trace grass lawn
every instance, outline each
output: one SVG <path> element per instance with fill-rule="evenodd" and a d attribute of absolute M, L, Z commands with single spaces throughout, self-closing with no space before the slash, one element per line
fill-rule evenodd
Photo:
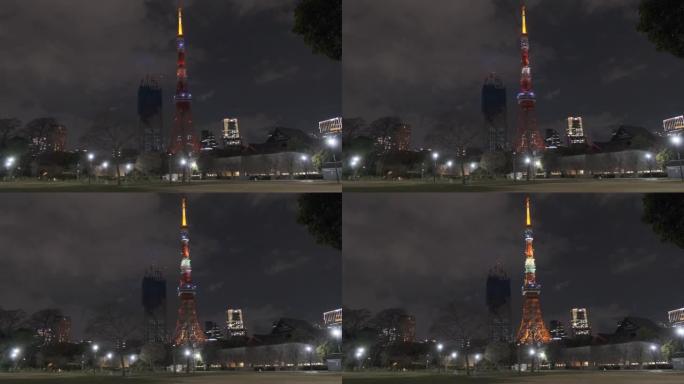
<path fill-rule="evenodd" d="M 545 384 L 549 383 L 558 384 L 592 384 L 596 383 L 617 384 L 674 384 L 684 383 L 684 372 L 664 371 L 613 371 L 609 372 L 591 371 L 578 372 L 574 371 L 561 371 L 557 372 L 546 372 L 539 374 L 523 374 L 511 373 L 476 375 L 472 377 L 448 375 L 437 375 L 414 373 L 400 373 L 396 374 L 384 373 L 367 374 L 361 373 L 344 373 L 344 383 L 357 384 L 466 384 Z"/>
<path fill-rule="evenodd" d="M 365 180 L 349 182 L 345 182 L 343 188 L 345 192 L 522 192 L 559 193 L 640 193 L 663 192 L 684 192 L 684 183 L 679 180 L 665 179 L 633 179 L 540 179 L 530 182 L 524 181 L 514 182 L 507 180 L 476 181 L 464 186 L 457 179 L 450 182 L 442 182 L 432 183 L 428 181 L 416 180 L 394 181 L 370 181 Z"/>
<path fill-rule="evenodd" d="M 18 180 L 9 182 L 0 182 L 0 192 L 149 192 L 172 193 L 340 193 L 342 189 L 340 184 L 327 181 L 300 181 L 296 180 L 260 181 L 219 180 L 201 181 L 195 181 L 186 184 L 176 183 L 166 183 L 158 181 L 142 182 L 125 182 L 122 186 L 118 186 L 115 181 L 103 182 L 90 184 L 86 182 L 68 181 L 48 181 Z"/>
<path fill-rule="evenodd" d="M 155 375 L 135 375 L 124 378 L 118 375 L 109 376 L 75 373 L 48 374 L 44 373 L 6 373 L 0 374 L 0 383 L 37 384 L 41 383 L 54 384 L 114 384 L 118 383 L 139 384 L 156 384 L 160 383 L 177 384 L 298 384 L 342 384 L 342 377 L 340 373 L 330 373 L 268 372 L 259 373 L 255 372 L 221 372 L 203 373 L 199 372 L 188 376 L 162 373 Z"/>

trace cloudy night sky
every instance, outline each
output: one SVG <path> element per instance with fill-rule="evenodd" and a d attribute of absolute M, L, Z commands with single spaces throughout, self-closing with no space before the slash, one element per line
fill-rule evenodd
<path fill-rule="evenodd" d="M 425 338 L 439 308 L 456 298 L 486 312 L 485 287 L 488 270 L 500 261 L 511 279 L 513 326 L 516 330 L 520 320 L 522 300 L 520 291 L 524 270 L 524 195 L 511 194 L 465 195 L 432 194 L 392 195 L 381 196 L 353 194 L 344 197 L 344 306 L 351 308 L 367 308 L 374 312 L 387 308 L 403 307 L 416 316 L 418 337 Z M 629 315 L 646 317 L 658 322 L 667 322 L 667 311 L 684 306 L 674 292 L 679 292 L 684 265 L 682 250 L 668 243 L 661 243 L 648 225 L 642 223 L 642 195 L 574 195 L 532 195 L 532 209 L 538 282 L 542 284 L 542 309 L 545 321 L 562 320 L 568 330 L 571 307 L 587 307 L 594 332 L 610 333 L 615 330 L 617 321 Z"/>
<path fill-rule="evenodd" d="M 176 291 L 180 260 L 180 196 L 147 194 L 116 195 L 100 194 L 18 195 L 4 195 L 0 205 L 0 241 L 3 245 L 3 277 L 0 281 L 0 302 L 3 309 L 21 308 L 29 313 L 46 308 L 59 308 L 73 319 L 73 339 L 80 338 L 92 310 L 102 303 L 119 303 L 131 313 L 132 321 L 142 321 L 141 284 L 145 270 L 151 265 L 158 265 L 167 279 L 167 301 L 170 329 L 175 325 L 178 302 Z M 297 224 L 297 195 L 191 195 L 188 213 L 193 278 L 199 286 L 197 300 L 200 321 L 224 322 L 226 307 L 243 308 L 250 334 L 270 332 L 271 322 L 281 317 L 292 317 L 320 323 L 324 311 L 339 308 L 341 301 L 341 255 L 338 250 L 316 244 L 306 227 Z"/>
<path fill-rule="evenodd" d="M 169 130 L 173 113 L 172 97 L 175 91 L 176 37 L 176 0 L 121 1 L 117 0 L 4 0 L 0 9 L 0 44 L 3 48 L 3 59 L 0 63 L 0 81 L 4 85 L 0 97 L 0 117 L 16 117 L 26 122 L 36 117 L 55 116 L 69 129 L 68 147 L 77 147 L 79 138 L 97 113 L 111 109 L 120 111 L 123 120 L 137 123 L 137 89 L 142 78 L 149 74 L 163 76 L 165 130 Z M 186 0 L 185 21 L 190 88 L 194 95 L 193 111 L 196 130 L 209 129 L 219 132 L 224 117 L 239 117 L 242 134 L 251 142 L 264 142 L 268 128 L 279 125 L 311 132 L 318 128 L 317 122 L 340 114 L 341 96 L 341 67 L 339 63 L 312 53 L 301 37 L 292 33 L 296 0 L 244 0 L 206 1 Z"/>
<path fill-rule="evenodd" d="M 481 124 L 481 90 L 484 79 L 491 72 L 499 73 L 508 89 L 509 130 L 515 132 L 517 120 L 516 94 L 519 88 L 520 64 L 519 38 L 520 30 L 519 0 L 345 0 L 344 5 L 344 117 L 362 117 L 367 121 L 386 115 L 400 116 L 413 125 L 413 145 L 420 146 L 437 119 L 448 118 L 453 121 Z M 678 85 L 684 82 L 684 62 L 667 53 L 660 53 L 636 28 L 638 21 L 638 0 L 528 0 L 528 25 L 531 43 L 532 74 L 538 99 L 537 110 L 540 129 L 553 128 L 563 132 L 568 123 L 563 121 L 570 115 L 584 116 L 585 128 L 595 141 L 606 140 L 615 126 L 621 124 L 639 125 L 652 130 L 662 129 L 662 120 L 682 113 L 682 98 Z"/>

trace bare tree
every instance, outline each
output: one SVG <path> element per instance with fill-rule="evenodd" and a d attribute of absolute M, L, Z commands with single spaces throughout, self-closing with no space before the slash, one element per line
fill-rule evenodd
<path fill-rule="evenodd" d="M 442 148 L 451 152 L 455 155 L 461 170 L 461 176 L 463 185 L 467 184 L 466 173 L 466 168 L 467 150 L 477 143 L 484 131 L 481 125 L 464 121 L 460 121 L 450 116 L 441 117 L 434 125 L 434 129 L 426 136 L 426 142 L 436 148 Z"/>
<path fill-rule="evenodd" d="M 0 309 L 0 334 L 3 336 L 7 336 L 12 334 L 20 327 L 26 316 L 25 312 L 19 309 L 15 310 L 10 310 Z"/>
<path fill-rule="evenodd" d="M 45 309 L 34 313 L 30 317 L 27 321 L 27 324 L 34 330 L 38 330 L 42 334 L 44 343 L 47 344 L 51 342 L 53 337 L 56 333 L 57 327 L 59 323 L 64 317 L 60 309 Z"/>
<path fill-rule="evenodd" d="M 96 337 L 112 343 L 120 358 L 120 362 L 122 370 L 122 377 L 126 374 L 124 358 L 125 346 L 125 341 L 137 331 L 138 327 L 135 320 L 131 320 L 132 316 L 125 311 L 117 304 L 105 305 L 98 309 L 94 315 L 89 321 L 86 328 L 86 334 L 92 337 Z"/>
<path fill-rule="evenodd" d="M 98 114 L 88 132 L 81 137 L 81 142 L 95 149 L 111 154 L 114 163 L 116 167 L 117 177 L 117 184 L 121 186 L 121 168 L 122 154 L 127 145 L 131 144 L 136 136 L 136 132 L 133 125 L 125 122 L 118 118 L 115 114 L 115 110 L 109 110 L 109 111 Z"/>
<path fill-rule="evenodd" d="M 8 139 L 14 134 L 15 134 L 21 125 L 21 121 L 17 119 L 13 118 L 5 118 L 0 120 L 0 148 L 6 148 Z"/>
<path fill-rule="evenodd" d="M 453 301 L 440 309 L 438 316 L 434 321 L 430 329 L 430 333 L 441 340 L 456 345 L 461 345 L 465 361 L 467 375 L 470 375 L 470 364 L 469 357 L 470 345 L 473 340 L 484 335 L 485 329 L 482 325 L 486 323 L 480 308 L 467 302 Z"/>

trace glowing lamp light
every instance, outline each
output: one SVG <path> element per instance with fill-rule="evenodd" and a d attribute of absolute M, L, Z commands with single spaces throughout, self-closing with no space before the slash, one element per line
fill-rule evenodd
<path fill-rule="evenodd" d="M 546 356 L 545 352 L 541 352 L 539 355 L 542 360 L 546 360 Z"/>
<path fill-rule="evenodd" d="M 684 337 L 684 327 L 677 327 L 676 330 L 676 334 L 681 337 Z"/>
<path fill-rule="evenodd" d="M 677 146 L 681 145 L 682 141 L 682 137 L 680 136 L 672 136 L 670 140 L 676 146 Z"/>
<path fill-rule="evenodd" d="M 97 352 L 99 350 L 99 346 L 98 344 L 94 344 L 93 346 L 92 344 L 92 348 L 93 352 Z"/>
<path fill-rule="evenodd" d="M 531 158 L 527 157 L 525 159 L 525 164 L 531 164 L 532 160 Z"/>
<path fill-rule="evenodd" d="M 543 167 L 542 166 L 542 165 L 541 161 L 537 160 L 539 161 L 536 161 L 535 165 L 539 168 Z"/>
<path fill-rule="evenodd" d="M 184 351 L 184 355 L 187 357 L 189 357 L 191 355 L 191 351 L 188 349 L 187 349 Z"/>
<path fill-rule="evenodd" d="M 192 162 L 191 164 L 191 168 L 193 169 L 197 169 L 198 167 L 198 166 L 197 162 Z"/>
<path fill-rule="evenodd" d="M 534 349 L 530 349 L 529 351 L 529 355 L 532 356 L 533 356 L 537 353 L 536 352 Z"/>
<path fill-rule="evenodd" d="M 129 359 L 131 363 L 135 362 L 137 360 L 137 356 L 135 354 L 131 354 L 133 355 L 130 355 Z"/>
<path fill-rule="evenodd" d="M 333 137 L 331 137 L 326 140 L 326 142 L 327 146 L 331 148 L 335 148 L 337 147 L 339 143 L 337 139 Z"/>
<path fill-rule="evenodd" d="M 188 162 L 185 158 L 182 158 L 180 161 L 180 165 L 185 166 L 189 163 Z"/>
<path fill-rule="evenodd" d="M 114 353 L 110 352 L 106 354 L 106 358 L 107 360 L 111 360 L 113 358 L 113 354 Z"/>
<path fill-rule="evenodd" d="M 131 164 L 127 164 L 126 166 L 126 170 L 129 171 L 131 171 L 133 169 L 133 165 Z"/>
<path fill-rule="evenodd" d="M 453 166 L 453 161 L 449 160 L 451 161 L 448 161 L 446 165 L 447 165 L 448 168 L 452 168 Z"/>
<path fill-rule="evenodd" d="M 357 349 L 355 355 L 357 359 L 361 359 L 364 355 L 365 353 L 365 349 L 364 347 L 360 347 L 358 348 Z"/>
<path fill-rule="evenodd" d="M 196 360 L 200 361 L 202 358 L 201 354 L 198 352 L 194 354 L 196 355 L 194 356 Z"/>
<path fill-rule="evenodd" d="M 330 333 L 331 333 L 332 337 L 336 339 L 341 339 L 342 337 L 342 332 L 341 328 L 337 327 L 336 327 L 332 329 Z"/>
<path fill-rule="evenodd" d="M 657 350 L 657 346 L 653 344 L 650 346 L 651 351 L 655 351 Z"/>
<path fill-rule="evenodd" d="M 649 160 L 652 159 L 652 155 L 651 153 L 647 153 L 645 156 L 645 158 Z"/>
<path fill-rule="evenodd" d="M 109 167 L 109 163 L 107 162 L 103 162 L 102 164 L 102 168 L 107 169 Z"/>
<path fill-rule="evenodd" d="M 451 358 L 453 359 L 457 358 L 457 352 L 452 352 L 451 354 Z"/>
<path fill-rule="evenodd" d="M 477 361 L 478 361 L 482 358 L 481 353 L 480 355 L 479 353 L 475 355 L 476 362 Z"/>
<path fill-rule="evenodd" d="M 436 152 L 432 154 L 432 158 L 435 160 L 437 160 L 440 156 L 440 154 Z"/>
<path fill-rule="evenodd" d="M 477 163 L 475 162 L 473 162 L 470 164 L 471 168 L 471 169 L 475 169 L 477 167 Z"/>
<path fill-rule="evenodd" d="M 437 349 L 438 351 L 442 351 L 444 346 L 443 347 L 443 343 L 442 345 L 441 343 L 437 345 Z"/>
<path fill-rule="evenodd" d="M 92 153 L 88 153 L 87 157 L 90 162 L 91 160 L 91 162 L 95 159 L 95 155 Z"/>
<path fill-rule="evenodd" d="M 300 159 L 302 159 L 300 160 L 304 162 L 308 161 L 308 156 L 306 155 L 302 155 Z"/>
<path fill-rule="evenodd" d="M 16 360 L 19 356 L 21 352 L 21 349 L 16 347 L 12 349 L 10 357 L 12 360 Z"/>
<path fill-rule="evenodd" d="M 306 352 L 310 352 L 308 353 L 312 352 L 312 347 L 308 345 L 305 347 Z"/>

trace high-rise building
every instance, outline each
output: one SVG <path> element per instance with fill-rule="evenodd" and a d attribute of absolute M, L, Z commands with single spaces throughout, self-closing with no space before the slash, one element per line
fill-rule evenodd
<path fill-rule="evenodd" d="M 56 343 L 69 343 L 71 334 L 71 318 L 67 316 L 63 316 L 59 321 L 56 328 Z"/>
<path fill-rule="evenodd" d="M 584 132 L 583 125 L 583 121 L 582 117 L 568 117 L 567 121 L 568 123 L 567 129 L 566 133 L 569 146 L 576 145 L 583 145 L 587 144 L 587 139 Z"/>
<path fill-rule="evenodd" d="M 138 90 L 138 106 L 140 145 L 141 152 L 163 152 L 162 138 L 163 122 L 163 98 L 162 89 L 157 78 L 152 76 L 148 76 L 142 80 Z"/>
<path fill-rule="evenodd" d="M 668 312 L 668 317 L 669 325 L 672 327 L 684 327 L 684 308 L 679 308 L 681 309 L 677 309 L 669 311 Z"/>
<path fill-rule="evenodd" d="M 393 321 L 393 324 L 380 330 L 380 336 L 383 340 L 383 343 L 387 345 L 399 343 L 410 343 L 415 342 L 416 336 L 416 321 L 414 316 L 406 314 L 400 316 Z"/>
<path fill-rule="evenodd" d="M 220 326 L 216 322 L 212 321 L 205 321 L 204 333 L 207 340 L 210 341 L 215 341 L 223 338 L 223 332 Z"/>
<path fill-rule="evenodd" d="M 664 133 L 668 136 L 676 136 L 684 134 L 684 115 L 663 120 Z"/>
<path fill-rule="evenodd" d="M 39 119 L 42 123 L 40 129 L 33 131 L 29 133 L 29 149 L 32 155 L 35 156 L 41 155 L 46 153 L 63 152 L 66 150 L 67 138 L 67 128 L 64 126 L 57 123 L 54 119 L 49 118 Z"/>
<path fill-rule="evenodd" d="M 508 145 L 507 93 L 506 87 L 501 79 L 495 73 L 491 73 L 485 80 L 482 90 L 482 110 L 485 121 L 485 125 L 488 131 L 488 142 L 490 151 L 502 151 L 507 149 Z"/>
<path fill-rule="evenodd" d="M 545 146 L 547 150 L 550 149 L 555 149 L 559 148 L 562 144 L 561 138 L 558 132 L 554 129 L 546 129 L 545 142 Z"/>
<path fill-rule="evenodd" d="M 242 337 L 247 336 L 247 330 L 245 324 L 243 313 L 242 309 L 228 308 L 226 312 L 226 334 L 228 338 L 235 337 Z"/>
<path fill-rule="evenodd" d="M 388 128 L 384 133 L 376 138 L 377 145 L 385 152 L 406 151 L 410 150 L 411 136 L 411 126 L 405 123 L 401 123 Z"/>
<path fill-rule="evenodd" d="M 150 343 L 167 343 L 167 302 L 166 281 L 160 270 L 151 267 L 146 271 L 142 281 L 142 303 L 144 311 L 144 320 L 143 333 L 144 341 Z"/>
<path fill-rule="evenodd" d="M 319 130 L 320 134 L 324 137 L 337 136 L 341 134 L 343 130 L 343 121 L 342 117 L 338 117 L 319 122 Z"/>
<path fill-rule="evenodd" d="M 323 323 L 326 328 L 334 327 L 343 325 L 342 324 L 343 309 L 337 309 L 323 313 Z"/>
<path fill-rule="evenodd" d="M 187 198 L 182 198 L 182 209 L 180 233 L 181 241 L 181 248 L 180 279 L 178 289 L 178 295 L 180 299 L 180 305 L 178 311 L 178 316 L 174 336 L 174 345 L 179 346 L 196 346 L 201 344 L 205 341 L 205 337 L 200 325 L 198 318 L 196 306 L 196 292 L 197 286 L 192 279 L 192 270 L 189 243 L 188 223 L 186 214 Z"/>
<path fill-rule="evenodd" d="M 511 283 L 509 278 L 500 264 L 498 264 L 489 271 L 486 286 L 486 302 L 488 310 L 489 334 L 490 341 L 510 342 L 512 338 L 512 332 L 511 317 L 512 313 L 511 304 Z"/>
<path fill-rule="evenodd" d="M 187 69 L 186 44 L 183 26 L 183 9 L 179 7 L 178 12 L 177 56 L 177 82 L 175 98 L 175 111 L 173 129 L 170 138 L 169 152 L 174 155 L 192 156 L 200 151 L 200 142 L 194 130 L 191 106 L 192 104 L 192 95 L 189 90 Z"/>
<path fill-rule="evenodd" d="M 554 341 L 558 341 L 563 340 L 567 338 L 564 326 L 562 322 L 557 320 L 551 320 L 549 323 L 549 330 L 551 335 L 551 339 Z"/>
<path fill-rule="evenodd" d="M 571 325 L 573 336 L 587 335 L 591 335 L 591 330 L 588 318 L 588 314 L 586 308 L 573 308 L 571 311 Z"/>
<path fill-rule="evenodd" d="M 522 288 L 523 300 L 523 311 L 520 326 L 518 330 L 516 339 L 519 344 L 526 345 L 534 345 L 550 343 L 551 337 L 543 319 L 540 300 L 541 286 L 536 280 L 536 267 L 533 243 L 533 236 L 532 223 L 530 209 L 530 198 L 526 197 L 526 227 L 524 235 L 526 245 L 525 250 L 525 267 L 524 284 Z"/>
<path fill-rule="evenodd" d="M 239 120 L 236 118 L 227 118 L 223 120 L 223 128 L 222 135 L 223 143 L 224 147 L 228 148 L 233 147 L 240 147 L 243 142 L 240 132 L 239 125 Z"/>
<path fill-rule="evenodd" d="M 212 151 L 218 148 L 218 143 L 214 135 L 211 131 L 207 130 L 203 130 L 201 133 L 201 150 L 206 152 L 207 151 Z"/>
<path fill-rule="evenodd" d="M 520 41 L 521 53 L 521 89 L 517 96 L 518 104 L 520 109 L 519 114 L 517 140 L 516 149 L 518 153 L 527 155 L 529 157 L 534 157 L 544 150 L 544 143 L 538 130 L 535 110 L 536 106 L 536 95 L 534 91 L 533 92 L 530 53 L 530 45 L 527 27 L 526 14 L 527 8 L 523 4 L 522 9 L 522 32 Z"/>

